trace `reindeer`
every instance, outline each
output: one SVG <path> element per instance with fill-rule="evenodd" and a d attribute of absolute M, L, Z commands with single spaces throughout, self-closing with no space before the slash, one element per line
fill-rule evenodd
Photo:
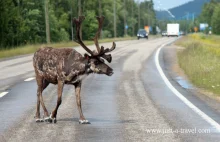
<path fill-rule="evenodd" d="M 57 121 L 56 117 L 58 109 L 62 101 L 62 93 L 64 84 L 74 85 L 75 87 L 76 102 L 80 116 L 79 121 L 80 124 L 90 124 L 89 120 L 86 120 L 83 114 L 81 106 L 81 98 L 80 96 L 81 86 L 83 78 L 87 76 L 92 73 L 100 74 L 104 74 L 110 77 L 113 73 L 113 69 L 106 65 L 104 59 L 110 63 L 111 63 L 112 58 L 111 54 L 105 54 L 112 51 L 116 48 L 116 44 L 114 42 L 111 48 L 104 49 L 103 45 L 100 47 L 98 42 L 98 38 L 100 34 L 104 20 L 104 16 L 97 17 L 98 23 L 98 30 L 95 35 L 94 40 L 95 45 L 98 51 L 91 51 L 83 42 L 81 38 L 79 33 L 83 20 L 85 19 L 84 16 L 79 16 L 79 19 L 74 18 L 73 21 L 76 26 L 76 37 L 75 41 L 83 47 L 90 55 L 85 53 L 84 56 L 77 52 L 76 50 L 68 48 L 56 49 L 49 47 L 40 48 L 39 50 L 35 52 L 33 59 L 33 64 L 35 71 L 36 77 L 36 81 L 38 86 L 37 91 L 37 106 L 35 118 L 36 122 L 44 122 L 56 123 Z M 59 85 L 57 90 L 58 94 L 57 104 L 55 108 L 49 116 L 49 114 L 45 106 L 42 95 L 43 90 L 47 87 L 50 83 Z M 44 115 L 43 120 L 40 116 L 40 103 L 44 111 Z"/>

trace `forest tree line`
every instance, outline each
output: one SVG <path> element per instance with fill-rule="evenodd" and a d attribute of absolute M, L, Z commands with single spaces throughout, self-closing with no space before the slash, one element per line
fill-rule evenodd
<path fill-rule="evenodd" d="M 202 12 L 199 18 L 198 19 L 199 22 L 202 23 L 206 23 L 210 26 L 206 29 L 206 31 L 211 30 L 212 30 L 214 34 L 216 34 L 220 35 L 220 0 L 211 0 L 210 2 L 205 4 L 203 7 Z M 211 29 L 208 28 L 211 27 Z"/>
<path fill-rule="evenodd" d="M 155 13 L 153 7 L 153 0 L 148 1 L 146 0 L 141 1 L 135 0 L 0 0 L 0 48 L 5 48 L 16 47 L 21 45 L 30 44 L 46 43 L 51 42 L 61 42 L 66 41 L 73 40 L 74 34 L 74 29 L 72 29 L 72 18 L 81 15 L 85 16 L 86 18 L 82 26 L 82 36 L 83 40 L 90 40 L 94 35 L 98 27 L 97 21 L 95 17 L 101 15 L 105 16 L 105 21 L 103 27 L 102 34 L 102 38 L 107 38 L 129 36 L 134 36 L 139 28 L 144 28 L 145 24 L 146 25 L 156 26 L 156 22 Z M 126 24 L 128 28 L 126 30 Z"/>

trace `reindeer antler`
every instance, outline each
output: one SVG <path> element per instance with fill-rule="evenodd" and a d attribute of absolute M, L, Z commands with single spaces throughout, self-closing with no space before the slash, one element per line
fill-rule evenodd
<path fill-rule="evenodd" d="M 76 42 L 82 46 L 86 51 L 92 55 L 94 54 L 82 41 L 80 35 L 80 33 L 81 25 L 85 18 L 84 16 L 79 16 L 78 20 L 77 18 L 74 18 L 73 21 L 75 23 L 76 27 L 76 37 L 75 42 Z"/>
<path fill-rule="evenodd" d="M 109 48 L 105 49 L 104 48 L 103 46 L 101 46 L 101 49 L 98 42 L 98 38 L 100 34 L 102 27 L 104 19 L 104 16 L 100 16 L 99 18 L 98 16 L 96 17 L 98 21 L 98 26 L 99 24 L 98 29 L 98 31 L 97 31 L 95 36 L 94 39 L 95 44 L 97 49 L 98 55 L 99 56 L 103 57 L 105 59 L 109 62 L 111 62 L 112 56 L 111 58 L 111 54 L 108 55 L 104 54 L 110 52 L 114 50 L 116 46 L 115 42 L 113 42 L 113 44 L 110 50 Z"/>
<path fill-rule="evenodd" d="M 98 38 L 100 35 L 100 34 L 102 27 L 104 19 L 104 16 L 98 17 L 97 15 L 96 19 L 98 20 L 98 31 L 97 31 L 95 36 L 94 39 L 94 40 L 98 53 L 101 51 L 101 48 L 99 47 Z"/>
<path fill-rule="evenodd" d="M 100 34 L 102 27 L 104 19 L 104 16 L 98 17 L 96 17 L 98 21 L 98 31 L 97 31 L 95 36 L 94 39 L 95 44 L 97 49 L 97 52 L 94 52 L 89 49 L 82 41 L 81 36 L 80 38 L 80 33 L 81 25 L 85 18 L 84 16 L 79 16 L 79 18 L 74 18 L 73 21 L 75 23 L 76 27 L 76 37 L 75 42 L 76 42 L 82 46 L 87 52 L 91 54 L 91 56 L 95 56 L 104 58 L 105 59 L 109 62 L 111 62 L 112 58 L 110 53 L 109 55 L 104 54 L 112 51 L 116 48 L 116 45 L 114 41 L 113 44 L 110 50 L 109 48 L 105 49 L 104 48 L 103 46 L 101 46 L 101 49 L 98 42 L 98 38 Z"/>

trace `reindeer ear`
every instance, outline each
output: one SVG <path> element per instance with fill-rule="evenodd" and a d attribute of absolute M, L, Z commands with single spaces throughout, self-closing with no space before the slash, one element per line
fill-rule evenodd
<path fill-rule="evenodd" d="M 110 64 L 112 60 L 112 58 L 111 54 L 106 55 L 105 53 L 103 56 L 102 54 L 102 58 L 106 59 Z"/>
<path fill-rule="evenodd" d="M 91 57 L 87 54 L 85 52 L 84 56 L 86 59 L 90 59 Z"/>

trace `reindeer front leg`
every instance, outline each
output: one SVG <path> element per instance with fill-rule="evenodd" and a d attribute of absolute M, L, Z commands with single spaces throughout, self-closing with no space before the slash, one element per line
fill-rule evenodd
<path fill-rule="evenodd" d="M 75 91 L 76 99 L 78 110 L 80 115 L 79 124 L 89 124 L 91 123 L 87 120 L 85 118 L 82 111 L 81 104 L 81 99 L 80 95 L 81 89 L 81 82 L 80 82 L 76 84 L 75 87 Z"/>

